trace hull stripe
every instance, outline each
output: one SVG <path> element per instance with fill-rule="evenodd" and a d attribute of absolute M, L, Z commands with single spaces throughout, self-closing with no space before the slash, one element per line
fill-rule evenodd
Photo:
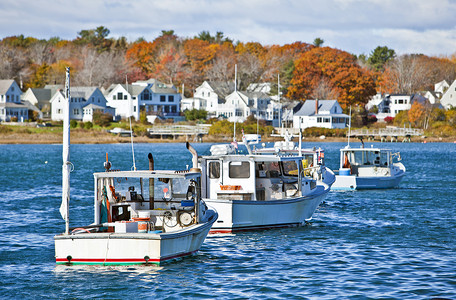
<path fill-rule="evenodd" d="M 103 265 L 104 264 L 115 265 L 142 264 L 146 264 L 146 260 L 143 258 L 109 258 L 105 259 L 93 258 L 72 258 L 70 264 L 99 264 Z M 169 260 L 186 256 L 191 255 L 197 252 L 198 250 L 190 252 L 184 253 L 161 258 L 150 258 L 147 263 L 157 264 Z M 65 258 L 56 258 L 56 264 L 67 264 L 68 260 Z"/>

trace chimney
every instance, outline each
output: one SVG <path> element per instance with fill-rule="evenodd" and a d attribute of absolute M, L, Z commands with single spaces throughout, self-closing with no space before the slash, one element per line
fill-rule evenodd
<path fill-rule="evenodd" d="M 318 99 L 315 99 L 315 115 L 319 114 L 318 113 Z"/>

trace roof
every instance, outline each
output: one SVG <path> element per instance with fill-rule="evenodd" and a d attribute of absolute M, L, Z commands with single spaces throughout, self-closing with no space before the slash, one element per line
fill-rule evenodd
<path fill-rule="evenodd" d="M 213 82 L 207 82 L 214 91 L 219 97 L 223 99 L 234 91 L 234 82 L 215 81 Z"/>
<path fill-rule="evenodd" d="M 38 101 L 48 101 L 51 99 L 52 95 L 53 94 L 51 89 L 43 88 L 30 88 L 31 91 L 35 96 Z"/>
<path fill-rule="evenodd" d="M 98 87 L 72 87 L 71 86 L 70 91 L 71 98 L 83 98 L 87 100 L 94 92 L 97 88 Z"/>
<path fill-rule="evenodd" d="M 0 80 L 0 94 L 6 94 L 6 93 L 13 83 L 15 81 L 11 79 L 12 80 Z"/>
<path fill-rule="evenodd" d="M 270 97 L 266 94 L 262 92 L 257 92 L 245 91 L 241 91 L 243 92 L 238 92 L 246 96 L 250 99 L 254 98 L 261 99 L 267 98 L 270 99 Z"/>
<path fill-rule="evenodd" d="M 309 116 L 316 115 L 315 110 L 315 101 L 317 100 L 306 100 L 299 111 L 294 115 L 297 116 Z M 318 110 L 321 111 L 330 111 L 331 109 L 337 102 L 336 100 L 318 100 Z"/>
<path fill-rule="evenodd" d="M 83 108 L 92 109 L 105 109 L 105 107 L 103 106 L 98 105 L 91 103 L 89 104 L 88 104 L 84 106 L 83 107 Z"/>
<path fill-rule="evenodd" d="M 15 102 L 3 102 L 5 103 L 0 103 L 0 107 L 5 108 L 26 108 L 29 107 L 22 102 L 20 103 Z"/>

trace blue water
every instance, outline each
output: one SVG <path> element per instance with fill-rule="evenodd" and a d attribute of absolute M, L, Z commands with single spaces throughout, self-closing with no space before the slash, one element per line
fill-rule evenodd
<path fill-rule="evenodd" d="M 380 145 L 400 151 L 408 173 L 398 189 L 348 192 L 331 192 L 324 203 L 318 209 L 311 224 L 300 228 L 282 229 L 209 237 L 196 255 L 159 267 L 112 267 L 86 266 L 72 267 L 55 265 L 53 235 L 64 231 L 64 223 L 60 216 L 62 158 L 60 145 L 0 145 L 0 298 L 129 298 L 181 299 L 185 298 L 256 299 L 428 299 L 439 297 L 456 299 L 456 144 L 419 144 L 385 143 Z M 133 165 L 130 144 L 109 145 L 71 145 L 71 160 L 75 167 L 71 175 L 70 227 L 92 223 L 93 172 L 102 171 L 106 151 L 115 169 L 130 169 Z M 156 169 L 184 169 L 191 164 L 191 157 L 183 144 L 135 144 L 136 167 L 140 169 L 148 169 L 147 153 L 154 154 Z M 304 143 L 303 147 L 318 146 L 324 147 L 327 165 L 335 170 L 338 166 L 338 150 L 344 143 Z M 208 154 L 209 144 L 194 144 L 195 148 L 202 154 Z"/>

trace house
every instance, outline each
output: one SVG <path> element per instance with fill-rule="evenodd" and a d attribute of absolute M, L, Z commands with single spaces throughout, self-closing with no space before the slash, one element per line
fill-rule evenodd
<path fill-rule="evenodd" d="M 223 117 L 228 119 L 229 121 L 244 122 L 251 114 L 255 116 L 255 118 L 263 120 L 267 120 L 267 116 L 266 112 L 271 100 L 269 96 L 263 93 L 259 92 L 243 92 L 235 91 L 227 96 L 224 103 L 219 103 L 217 111 L 217 117 Z"/>
<path fill-rule="evenodd" d="M 41 113 L 41 117 L 50 118 L 51 116 L 51 106 L 50 101 L 53 95 L 56 91 L 49 88 L 29 88 L 22 96 L 22 101 L 27 101 L 38 108 Z"/>
<path fill-rule="evenodd" d="M 0 121 L 9 121 L 17 119 L 17 121 L 24 122 L 22 121 L 28 120 L 28 108 L 21 100 L 22 91 L 20 89 L 17 83 L 13 80 L 0 80 Z"/>
<path fill-rule="evenodd" d="M 218 106 L 224 103 L 227 96 L 234 92 L 234 82 L 214 82 L 204 81 L 201 85 L 196 88 L 193 98 L 187 98 L 182 100 L 181 105 L 181 111 L 189 110 L 194 109 L 202 109 L 208 111 L 208 118 L 217 116 Z"/>
<path fill-rule="evenodd" d="M 336 100 L 306 100 L 298 112 L 295 113 L 293 117 L 293 127 L 304 129 L 310 127 L 320 127 L 333 129 L 336 128 L 344 128 L 348 126 L 350 116 L 343 114 L 342 108 Z"/>
<path fill-rule="evenodd" d="M 446 80 L 442 80 L 444 81 L 439 82 L 434 85 L 434 92 L 439 93 L 442 95 L 444 94 L 449 87 L 449 85 Z"/>
<path fill-rule="evenodd" d="M 426 91 L 424 94 L 424 96 L 427 100 L 428 98 L 429 103 L 434 104 L 436 104 L 439 100 L 441 96 L 442 95 L 437 92 L 431 91 Z"/>
<path fill-rule="evenodd" d="M 72 119 L 86 122 L 90 121 L 93 122 L 93 114 L 96 112 L 106 113 L 114 115 L 115 111 L 112 107 L 107 106 L 107 101 L 100 89 L 96 87 L 71 87 L 70 94 L 70 119 Z M 65 96 L 63 91 L 60 90 L 54 94 L 50 101 L 51 105 L 51 119 L 55 121 L 63 120 L 63 110 L 65 102 Z"/>
<path fill-rule="evenodd" d="M 126 117 L 132 116 L 138 121 L 142 110 L 148 115 L 159 115 L 169 118 L 179 116 L 180 108 L 181 95 L 173 85 L 163 83 L 155 79 L 150 79 L 146 81 L 138 81 L 131 84 L 113 84 L 104 92 L 108 105 L 115 108 L 117 116 Z"/>
<path fill-rule="evenodd" d="M 440 101 L 441 105 L 446 109 L 453 108 L 451 107 L 456 107 L 456 79 L 448 88 L 444 93 L 441 98 Z"/>

